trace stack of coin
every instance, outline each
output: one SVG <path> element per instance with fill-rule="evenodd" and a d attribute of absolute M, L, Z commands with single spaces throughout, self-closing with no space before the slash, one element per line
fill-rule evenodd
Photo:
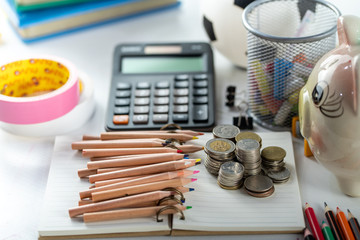
<path fill-rule="evenodd" d="M 285 165 L 284 159 L 286 155 L 286 151 L 282 148 L 277 146 L 270 146 L 265 148 L 261 151 L 262 165 L 265 170 L 272 171 L 280 171 Z"/>
<path fill-rule="evenodd" d="M 262 143 L 262 138 L 257 134 L 253 132 L 247 131 L 245 132 L 241 132 L 236 135 L 235 140 L 237 142 L 243 139 L 253 139 L 259 142 L 260 146 L 261 149 Z"/>
<path fill-rule="evenodd" d="M 244 184 L 245 189 L 248 194 L 252 196 L 261 198 L 270 196 L 274 193 L 275 189 L 272 181 L 269 177 L 261 175 L 255 175 L 249 177 L 245 179 Z"/>
<path fill-rule="evenodd" d="M 289 170 L 285 167 L 284 167 L 279 171 L 266 171 L 266 175 L 271 178 L 274 183 L 284 183 L 288 181 L 291 175 Z"/>
<path fill-rule="evenodd" d="M 236 148 L 235 153 L 238 160 L 238 161 L 244 165 L 245 171 L 244 173 L 245 177 L 253 175 L 256 175 L 260 173 L 262 169 L 261 167 L 260 148 L 260 143 L 257 141 L 253 139 L 240 139 L 236 144 Z"/>
<path fill-rule="evenodd" d="M 215 138 L 221 138 L 230 140 L 234 142 L 235 144 L 235 137 L 240 133 L 240 129 L 237 127 L 233 125 L 219 125 L 213 128 L 213 134 Z"/>
<path fill-rule="evenodd" d="M 207 155 L 207 157 L 204 162 L 204 165 L 208 171 L 210 173 L 217 176 L 219 172 L 220 167 L 224 162 L 231 161 L 235 159 L 235 144 L 231 141 L 227 139 L 217 138 L 208 141 L 205 146 L 204 150 Z"/>
<path fill-rule="evenodd" d="M 243 182 L 244 169 L 243 165 L 238 162 L 233 161 L 229 161 L 227 162 L 226 162 L 221 165 L 218 177 L 218 185 L 223 188 L 226 189 L 231 190 L 238 189 L 242 186 Z"/>

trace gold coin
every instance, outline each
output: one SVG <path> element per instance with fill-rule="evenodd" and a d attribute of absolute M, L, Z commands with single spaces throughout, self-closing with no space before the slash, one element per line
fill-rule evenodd
<path fill-rule="evenodd" d="M 220 152 L 224 152 L 228 151 L 231 147 L 232 146 L 228 143 L 224 141 L 220 140 L 216 141 L 214 141 L 210 143 L 210 148 L 216 151 Z"/>
<path fill-rule="evenodd" d="M 257 134 L 256 133 L 247 131 L 248 132 L 241 132 L 238 134 L 237 134 L 235 138 L 236 142 L 237 142 L 243 139 L 251 139 L 255 140 L 261 144 L 262 140 L 260 136 Z"/>
<path fill-rule="evenodd" d="M 286 154 L 286 152 L 283 148 L 275 146 L 265 147 L 261 152 L 261 157 L 265 158 L 266 160 L 275 161 L 279 161 L 285 158 Z"/>

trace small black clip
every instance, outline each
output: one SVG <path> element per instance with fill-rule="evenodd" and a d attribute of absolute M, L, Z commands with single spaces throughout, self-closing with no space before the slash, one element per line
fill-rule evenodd
<path fill-rule="evenodd" d="M 233 107 L 235 102 L 235 98 L 236 86 L 235 86 L 229 85 L 231 86 L 228 86 L 226 91 L 227 93 L 226 97 L 227 101 L 226 101 L 225 105 L 229 107 Z"/>
<path fill-rule="evenodd" d="M 239 110 L 239 117 L 233 117 L 233 125 L 234 125 L 240 128 L 241 130 L 246 129 L 252 130 L 253 128 L 253 118 L 248 116 L 247 112 L 248 108 L 248 105 L 246 101 L 243 101 L 237 106 Z"/>

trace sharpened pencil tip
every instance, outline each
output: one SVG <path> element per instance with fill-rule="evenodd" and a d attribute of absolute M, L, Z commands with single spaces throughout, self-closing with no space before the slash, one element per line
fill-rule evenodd
<path fill-rule="evenodd" d="M 324 206 L 327 207 L 327 203 L 325 202 L 324 201 Z"/>
<path fill-rule="evenodd" d="M 204 135 L 204 133 L 198 132 L 198 135 Z"/>
<path fill-rule="evenodd" d="M 193 170 L 193 174 L 196 174 L 200 172 L 199 170 L 195 170 L 194 172 Z"/>
<path fill-rule="evenodd" d="M 193 139 L 197 139 L 199 138 L 195 136 L 194 135 L 192 139 L 195 140 Z"/>
<path fill-rule="evenodd" d="M 193 207 L 191 206 L 186 206 L 186 209 L 191 209 Z"/>
<path fill-rule="evenodd" d="M 192 182 L 197 181 L 197 178 L 191 178 L 191 180 Z"/>
<path fill-rule="evenodd" d="M 193 188 L 189 188 L 189 192 L 194 191 L 196 190 Z"/>
<path fill-rule="evenodd" d="M 200 162 L 202 160 L 199 158 L 195 160 L 197 161 L 195 162 Z"/>
<path fill-rule="evenodd" d="M 189 156 L 189 154 L 184 154 L 184 158 L 188 158 Z"/>
<path fill-rule="evenodd" d="M 178 148 L 177 153 L 182 153 L 183 151 L 179 149 Z"/>
<path fill-rule="evenodd" d="M 183 199 L 179 201 L 183 202 L 181 203 L 185 203 L 185 199 Z"/>

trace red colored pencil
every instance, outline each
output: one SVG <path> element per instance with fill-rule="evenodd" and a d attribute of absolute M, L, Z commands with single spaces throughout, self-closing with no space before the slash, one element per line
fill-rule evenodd
<path fill-rule="evenodd" d="M 315 239 L 320 240 L 324 240 L 324 238 L 321 230 L 320 225 L 317 219 L 314 211 L 312 207 L 307 203 L 305 205 L 305 214 L 311 229 L 313 234 L 314 234 Z"/>

